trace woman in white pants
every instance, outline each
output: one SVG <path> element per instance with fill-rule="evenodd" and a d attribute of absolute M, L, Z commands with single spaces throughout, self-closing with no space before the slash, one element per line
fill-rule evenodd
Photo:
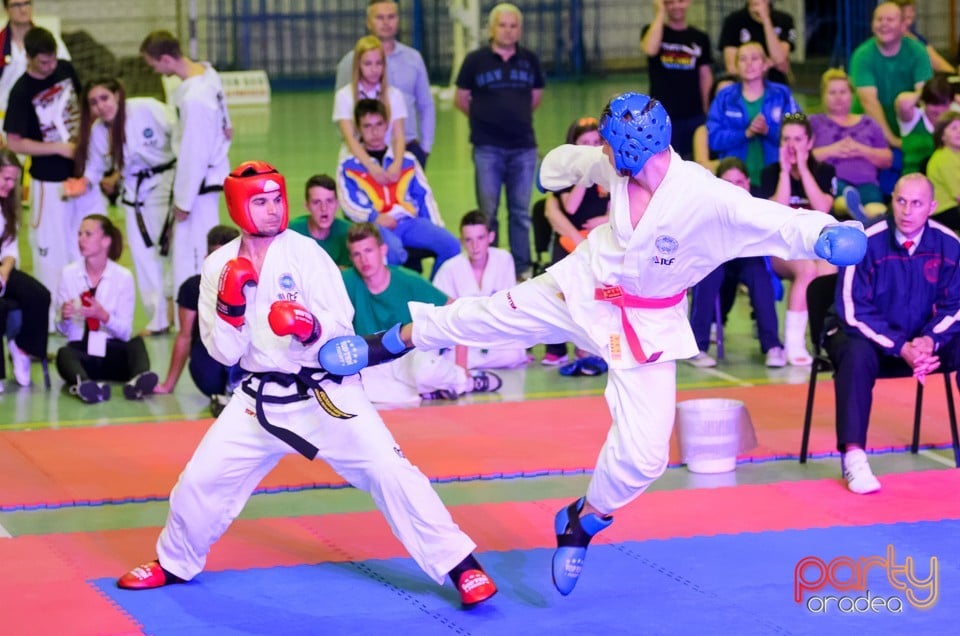
<path fill-rule="evenodd" d="M 87 84 L 82 95 L 81 131 L 76 154 L 76 170 L 80 180 L 75 182 L 71 192 L 82 192 L 95 183 L 109 196 L 120 195 L 126 214 L 126 235 L 132 258 L 140 297 L 148 317 L 146 331 L 150 333 L 164 333 L 170 325 L 164 286 L 164 237 L 170 207 L 175 161 L 171 140 L 175 123 L 173 113 L 162 103 L 152 98 L 126 98 L 123 84 L 115 78 L 99 78 Z"/>

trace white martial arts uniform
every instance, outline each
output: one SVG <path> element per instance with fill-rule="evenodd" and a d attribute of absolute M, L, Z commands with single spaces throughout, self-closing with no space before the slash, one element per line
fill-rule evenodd
<path fill-rule="evenodd" d="M 546 188 L 556 191 L 575 184 L 587 186 L 595 183 L 611 191 L 610 222 L 593 230 L 573 253 L 548 269 L 547 273 L 487 299 L 462 298 L 446 308 L 411 303 L 414 345 L 432 350 L 458 343 L 473 346 L 531 346 L 537 343 L 569 341 L 606 359 L 610 369 L 605 395 L 613 421 L 587 492 L 587 500 L 603 513 L 611 513 L 640 495 L 666 468 L 675 413 L 676 386 L 675 360 L 694 356 L 698 351 L 687 317 L 685 292 L 727 259 L 771 254 L 785 259 L 816 258 L 813 248 L 823 228 L 837 222 L 827 214 L 788 208 L 771 201 L 755 199 L 745 191 L 719 179 L 696 163 L 684 161 L 672 149 L 669 167 L 635 228 L 631 224 L 628 178 L 618 176 L 600 148 L 566 145 L 551 151 L 542 162 L 540 180 Z M 596 297 L 616 298 L 618 293 L 644 299 L 639 304 L 660 304 L 662 308 L 621 308 Z M 638 336 L 641 351 L 635 357 L 629 342 L 631 331 Z"/>
<path fill-rule="evenodd" d="M 172 148 L 172 136 L 175 125 L 173 114 L 167 106 L 152 98 L 127 98 L 125 104 L 125 135 L 121 198 L 126 215 L 126 240 L 131 252 L 140 298 L 148 317 L 147 330 L 159 331 L 170 327 L 164 288 L 164 263 L 158 243 L 166 218 L 170 210 L 175 158 Z M 111 170 L 109 126 L 97 119 L 92 128 L 84 177 L 96 188 L 102 176 Z M 138 204 L 143 226 L 141 231 L 137 216 Z"/>
<path fill-rule="evenodd" d="M 296 374 L 303 369 L 316 369 L 318 348 L 331 337 L 352 334 L 353 311 L 336 265 L 313 240 L 288 230 L 278 235 L 268 249 L 256 288 L 248 288 L 245 324 L 239 331 L 216 315 L 217 281 L 226 262 L 238 256 L 240 238 L 210 254 L 203 266 L 198 312 L 201 337 L 212 357 L 227 365 L 239 364 L 254 375 L 246 378 L 200 443 L 171 494 L 169 516 L 156 546 L 161 566 L 181 578 L 191 579 L 203 569 L 209 549 L 243 508 L 252 491 L 281 458 L 295 449 L 264 428 L 255 414 L 257 404 L 248 391 L 257 391 L 264 373 Z M 475 544 L 458 528 L 424 475 L 404 457 L 402 451 L 364 394 L 357 375 L 341 379 L 322 379 L 317 387 L 286 404 L 262 403 L 267 420 L 283 435 L 295 435 L 299 442 L 314 445 L 316 454 L 352 485 L 370 493 L 394 532 L 421 568 L 440 584 L 447 573 L 475 549 Z M 306 348 L 291 337 L 276 336 L 267 324 L 270 305 L 281 298 L 303 304 L 319 320 L 322 330 L 319 340 Z M 272 380 L 262 389 L 266 396 L 296 396 L 297 384 L 286 388 Z"/>
<path fill-rule="evenodd" d="M 219 200 L 224 180 L 229 173 L 230 120 L 220 77 L 212 66 L 204 61 L 205 73 L 185 79 L 176 87 L 172 101 L 178 112 L 179 124 L 175 131 L 173 146 L 178 161 L 174 181 L 174 205 L 190 213 L 186 220 L 176 222 L 172 242 L 171 256 L 172 260 L 173 289 L 178 289 L 187 278 L 199 273 L 207 251 L 206 240 L 207 232 L 219 222 Z"/>
<path fill-rule="evenodd" d="M 491 246 L 488 251 L 488 259 L 479 284 L 467 256 L 463 254 L 453 257 L 442 264 L 432 281 L 435 286 L 453 299 L 468 296 L 490 296 L 499 291 L 508 289 L 516 285 L 516 277 L 513 257 L 508 251 Z M 485 369 L 512 368 L 528 363 L 528 355 L 524 347 L 468 347 L 468 369 Z M 447 350 L 445 356 L 454 356 L 454 350 Z"/>

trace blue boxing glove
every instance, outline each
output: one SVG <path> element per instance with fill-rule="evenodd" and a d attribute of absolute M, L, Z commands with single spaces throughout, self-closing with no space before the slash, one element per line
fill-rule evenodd
<path fill-rule="evenodd" d="M 865 255 L 867 247 L 867 240 L 861 223 L 854 221 L 848 221 L 843 224 L 833 225 L 823 228 L 814 247 L 816 255 L 834 265 L 841 266 L 848 266 L 858 264 Z"/>
<path fill-rule="evenodd" d="M 398 323 L 388 330 L 365 336 L 356 335 L 333 338 L 322 345 L 318 353 L 318 361 L 322 368 L 332 374 L 343 376 L 359 373 L 362 369 L 395 359 L 402 356 L 409 350 L 400 337 L 401 324 Z"/>

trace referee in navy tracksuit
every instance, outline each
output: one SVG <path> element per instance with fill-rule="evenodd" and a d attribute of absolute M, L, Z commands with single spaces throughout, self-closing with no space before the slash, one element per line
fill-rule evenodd
<path fill-rule="evenodd" d="M 842 454 L 842 468 L 850 490 L 859 495 L 880 490 L 880 483 L 871 471 L 864 451 L 875 381 L 881 370 L 903 369 L 920 378 L 941 366 L 946 369 L 960 369 L 960 287 L 960 240 L 946 226 L 928 220 L 936 207 L 931 183 L 923 174 L 915 173 L 903 177 L 897 182 L 892 199 L 892 214 L 867 229 L 868 243 L 867 253 L 861 263 L 840 269 L 835 299 L 839 327 L 828 328 L 825 348 L 836 369 L 836 424 L 838 449 Z"/>

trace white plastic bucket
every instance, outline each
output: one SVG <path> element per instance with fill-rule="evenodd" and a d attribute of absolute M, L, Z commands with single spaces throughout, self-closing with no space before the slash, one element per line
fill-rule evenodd
<path fill-rule="evenodd" d="M 723 473 L 735 470 L 737 454 L 744 451 L 744 440 L 749 448 L 755 447 L 752 425 L 743 403 L 737 400 L 717 398 L 684 401 L 677 404 L 677 427 L 681 458 L 692 473 Z"/>

